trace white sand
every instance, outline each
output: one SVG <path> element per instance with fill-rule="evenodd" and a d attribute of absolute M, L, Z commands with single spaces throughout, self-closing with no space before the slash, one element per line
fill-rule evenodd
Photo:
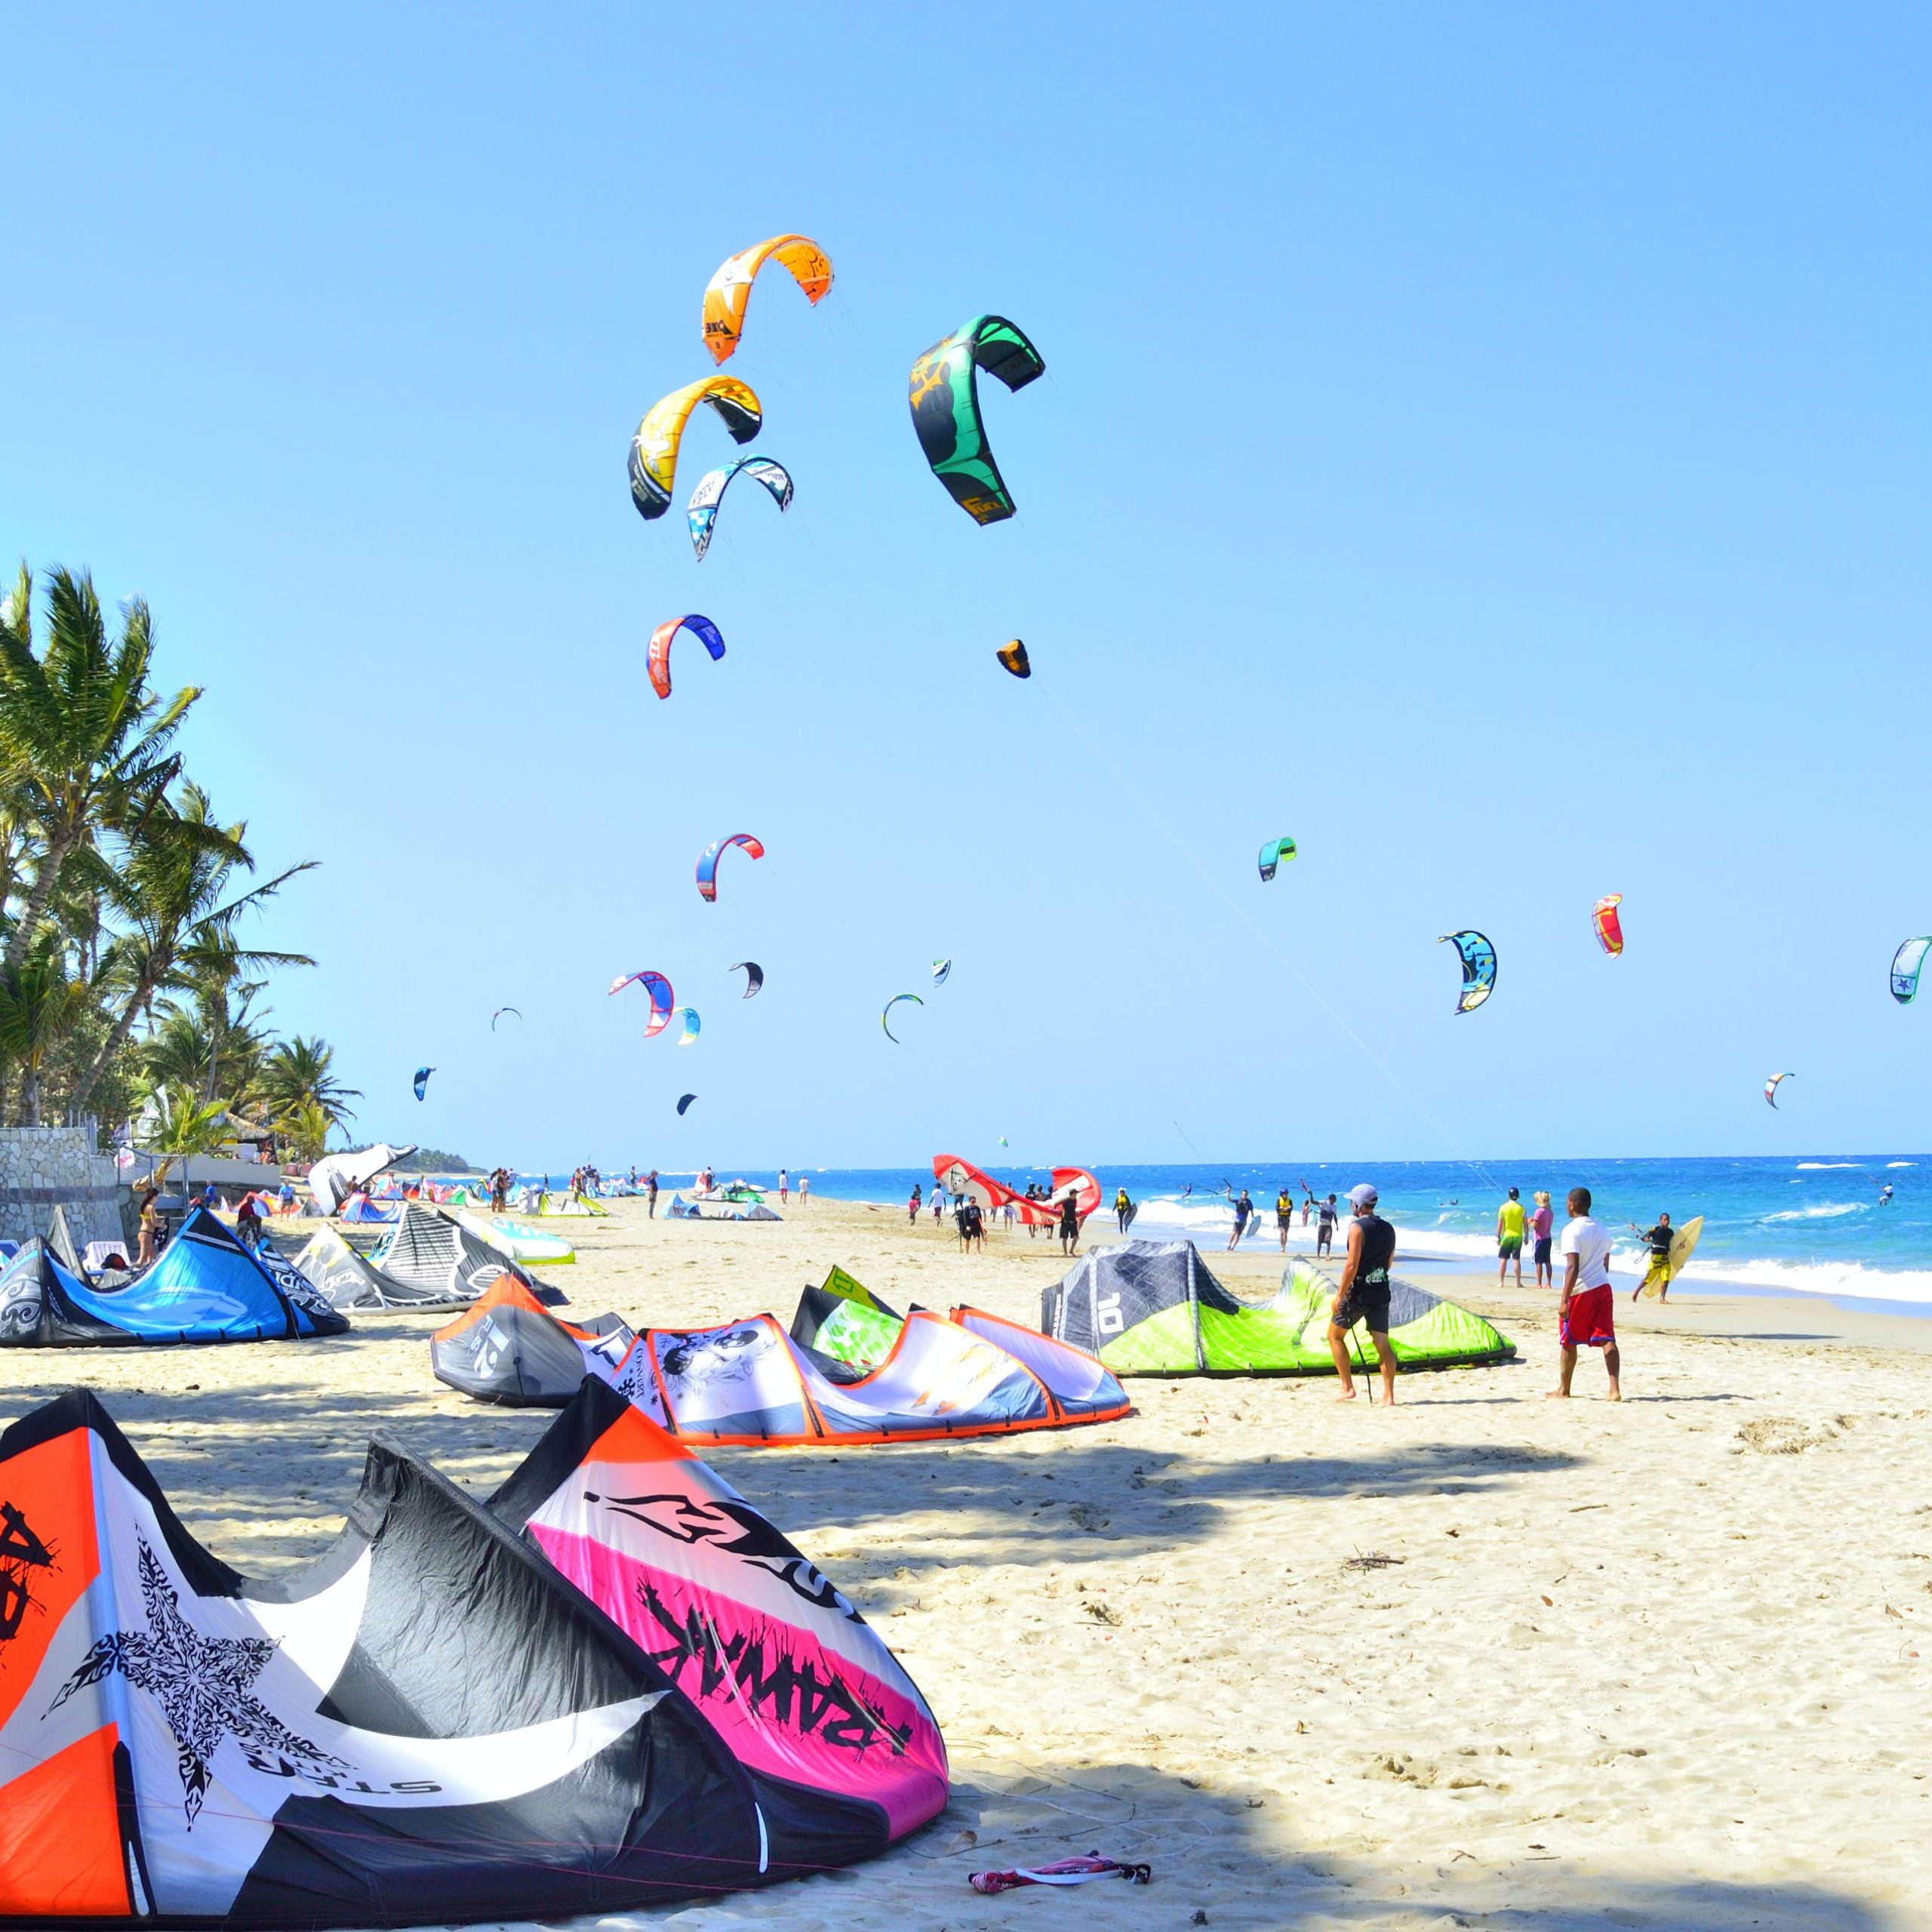
<path fill-rule="evenodd" d="M 1397 1410 L 1335 1403 L 1328 1380 L 1133 1382 L 1137 1413 L 1119 1423 L 991 1442 L 811 1452 L 716 1451 L 711 1459 L 877 1620 L 933 1703 L 952 1755 L 953 1804 L 910 1844 L 853 1871 L 705 1905 L 579 1923 L 830 1928 L 1186 1927 L 1198 1909 L 1213 1927 L 1903 1926 L 1924 1923 L 1932 1857 L 1931 1324 L 1786 1302 L 1699 1297 L 1663 1312 L 1623 1303 L 1626 1404 L 1604 1404 L 1600 1364 L 1586 1360 L 1572 1404 L 1546 1402 L 1555 1349 L 1548 1303 L 1466 1278 L 1427 1284 L 1483 1308 L 1517 1340 L 1526 1365 L 1406 1378 Z M 303 1561 L 339 1527 L 370 1433 L 382 1432 L 479 1491 L 506 1475 L 549 1417 L 471 1404 L 430 1378 L 423 1318 L 379 1317 L 337 1343 L 4 1358 L 0 1417 L 10 1420 L 71 1377 L 100 1389 L 198 1536 L 251 1575 Z M 838 1260 L 897 1306 L 967 1300 L 1025 1319 L 1063 1267 L 1057 1244 L 996 1234 L 986 1257 L 965 1258 L 926 1220 L 820 1201 L 780 1226 L 647 1223 L 636 1203 L 571 1229 L 581 1262 L 555 1275 L 580 1313 L 611 1306 L 641 1326 L 792 1312 L 799 1287 Z M 965 1875 L 1093 1849 L 1153 1863 L 1155 1883 L 976 1897 Z M 1216 1270 L 1248 1291 L 1272 1285 L 1276 1263 L 1253 1251 Z"/>

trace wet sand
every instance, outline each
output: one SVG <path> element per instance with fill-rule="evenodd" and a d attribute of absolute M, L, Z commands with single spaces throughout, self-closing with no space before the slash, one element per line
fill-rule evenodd
<path fill-rule="evenodd" d="M 1133 1381 L 1137 1413 L 1117 1423 L 995 1441 L 826 1451 L 716 1450 L 710 1459 L 876 1620 L 934 1705 L 952 1756 L 953 1802 L 931 1828 L 872 1864 L 763 1894 L 578 1923 L 844 1928 L 1186 1927 L 1199 1911 L 1212 1927 L 1904 1926 L 1924 1924 L 1932 1841 L 1931 1323 L 1789 1300 L 1691 1295 L 1663 1310 L 1620 1300 L 1626 1402 L 1604 1404 L 1601 1365 L 1586 1359 L 1571 1404 L 1546 1401 L 1555 1349 L 1551 1298 L 1469 1276 L 1425 1282 L 1491 1315 L 1519 1345 L 1518 1365 L 1405 1377 L 1396 1409 L 1336 1402 L 1331 1380 Z M 249 1575 L 306 1561 L 338 1529 L 371 1433 L 386 1435 L 481 1492 L 509 1473 L 549 1417 L 472 1404 L 430 1377 L 426 1337 L 440 1318 L 385 1316 L 332 1343 L 49 1355 L 10 1353 L 0 1364 L 0 1417 L 10 1420 L 70 1379 L 99 1389 L 198 1537 Z M 799 1287 L 837 1260 L 897 1306 L 971 1303 L 1029 1321 L 1064 1266 L 1057 1244 L 998 1232 L 981 1257 L 903 1212 L 819 1201 L 780 1225 L 652 1223 L 626 1201 L 605 1222 L 555 1223 L 579 1241 L 579 1265 L 555 1271 L 573 1309 L 672 1325 L 793 1309 Z M 1091 1850 L 1152 1862 L 1155 1883 L 977 1897 L 966 1874 Z M 1208 1260 L 1244 1294 L 1271 1291 L 1280 1269 L 1273 1247 Z"/>

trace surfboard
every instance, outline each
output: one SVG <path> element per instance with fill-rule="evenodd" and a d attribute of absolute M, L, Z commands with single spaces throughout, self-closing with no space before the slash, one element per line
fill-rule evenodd
<path fill-rule="evenodd" d="M 1675 1281 L 1699 1243 L 1704 1219 L 1701 1215 L 1694 1217 L 1675 1232 L 1669 1253 L 1670 1281 Z M 1645 1298 L 1654 1298 L 1661 1295 L 1664 1284 L 1658 1284 L 1644 1289 Z"/>

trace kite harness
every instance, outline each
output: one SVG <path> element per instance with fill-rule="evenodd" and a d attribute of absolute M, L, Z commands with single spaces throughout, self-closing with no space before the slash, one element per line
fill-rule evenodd
<path fill-rule="evenodd" d="M 989 1870 L 971 1875 L 969 1882 L 976 1893 L 995 1894 L 1026 1884 L 1074 1886 L 1112 1875 L 1140 1885 L 1151 1883 L 1150 1864 L 1122 1863 L 1093 1852 L 1085 1856 L 1070 1857 L 1035 1869 Z"/>

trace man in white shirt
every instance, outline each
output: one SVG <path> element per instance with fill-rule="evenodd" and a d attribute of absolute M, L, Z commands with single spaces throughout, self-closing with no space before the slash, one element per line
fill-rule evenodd
<path fill-rule="evenodd" d="M 1580 1348 L 1601 1347 L 1609 1381 L 1608 1399 L 1620 1401 L 1620 1360 L 1614 1332 L 1614 1296 L 1610 1280 L 1611 1236 L 1591 1215 L 1592 1198 L 1587 1187 L 1571 1189 L 1567 1205 L 1571 1217 L 1561 1233 L 1559 1250 L 1566 1263 L 1559 1303 L 1560 1372 L 1558 1387 L 1549 1393 L 1554 1398 L 1568 1398 Z"/>

